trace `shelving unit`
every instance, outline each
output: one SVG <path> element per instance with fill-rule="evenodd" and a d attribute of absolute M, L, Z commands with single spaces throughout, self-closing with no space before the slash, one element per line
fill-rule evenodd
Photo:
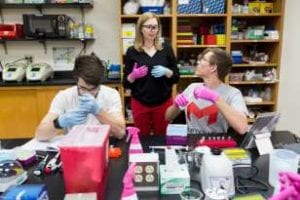
<path fill-rule="evenodd" d="M 166 1 L 170 6 L 170 13 L 159 15 L 162 23 L 163 31 L 163 37 L 168 37 L 176 55 L 179 60 L 186 55 L 196 58 L 199 53 L 208 47 L 217 47 L 225 49 L 229 53 L 235 50 L 240 50 L 244 52 L 245 56 L 249 56 L 249 51 L 255 47 L 258 51 L 265 52 L 270 57 L 267 63 L 257 62 L 252 62 L 248 63 L 234 64 L 232 69 L 232 73 L 244 73 L 248 70 L 255 70 L 263 73 L 267 70 L 275 69 L 277 73 L 277 79 L 272 81 L 254 80 L 229 81 L 228 77 L 225 82 L 241 90 L 246 97 L 247 90 L 256 89 L 261 91 L 267 88 L 271 91 L 270 99 L 265 99 L 260 102 L 246 102 L 249 110 L 256 113 L 263 112 L 276 111 L 277 107 L 278 92 L 278 88 L 280 81 L 280 66 L 283 26 L 284 8 L 285 0 L 267 0 L 266 3 L 273 3 L 273 11 L 270 13 L 232 13 L 232 6 L 236 4 L 243 4 L 244 0 L 225 0 L 225 13 L 219 14 L 180 14 L 177 12 L 178 0 L 168 0 Z M 184 24 L 190 24 L 194 33 L 199 26 L 205 24 L 209 26 L 217 24 L 224 24 L 225 43 L 217 45 L 209 45 L 201 43 L 193 44 L 177 44 L 177 38 L 178 28 L 182 20 Z M 242 20 L 247 22 L 249 26 L 254 26 L 263 25 L 276 29 L 279 34 L 279 39 L 259 39 L 254 40 L 250 39 L 231 39 L 233 23 L 236 20 Z M 121 10 L 127 0 L 119 0 L 120 32 L 122 23 L 135 23 L 140 15 L 124 15 Z M 194 75 L 181 75 L 180 81 L 177 85 L 174 94 L 186 88 L 188 84 L 200 80 Z M 121 56 L 120 60 L 123 64 L 124 58 L 122 44 L 122 39 L 120 36 Z M 124 106 L 130 97 L 125 91 L 124 100 Z M 249 123 L 255 122 L 255 118 L 249 118 Z M 254 1 L 249 0 L 249 4 Z"/>
<path fill-rule="evenodd" d="M 39 10 L 40 14 L 43 14 L 43 9 L 47 9 L 68 8 L 76 8 L 80 9 L 81 13 L 81 20 L 84 25 L 85 21 L 85 8 L 89 9 L 93 8 L 93 4 L 91 3 L 43 3 L 39 4 L 35 3 L 26 4 L 28 3 L 19 4 L 13 3 L 15 4 L 5 3 L 0 3 L 0 19 L 2 24 L 4 24 L 3 12 L 1 11 L 4 9 L 31 9 L 33 8 Z M 91 42 L 95 40 L 94 38 L 44 38 L 36 39 L 22 38 L 19 38 L 15 39 L 0 39 L 0 43 L 3 47 L 6 55 L 8 53 L 7 44 L 7 42 L 24 41 L 37 41 L 43 45 L 45 54 L 47 53 L 47 46 L 46 42 L 49 41 L 78 41 L 82 43 L 82 50 L 85 51 L 87 46 L 88 42 Z"/>

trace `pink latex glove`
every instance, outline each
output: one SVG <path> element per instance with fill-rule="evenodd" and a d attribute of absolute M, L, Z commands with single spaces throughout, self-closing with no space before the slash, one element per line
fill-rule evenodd
<path fill-rule="evenodd" d="M 279 175 L 279 180 L 281 184 L 280 192 L 268 199 L 271 200 L 284 200 L 293 199 L 298 200 L 300 195 L 300 175 L 296 173 L 292 172 L 280 172 Z"/>
<path fill-rule="evenodd" d="M 219 96 L 219 94 L 212 90 L 204 86 L 199 86 L 194 89 L 194 97 L 197 99 L 201 98 L 207 100 L 208 100 L 214 103 L 218 100 Z"/>
<path fill-rule="evenodd" d="M 186 96 L 182 93 L 180 94 L 179 94 L 175 97 L 174 104 L 176 107 L 183 107 L 187 105 L 189 101 L 188 100 Z"/>
<path fill-rule="evenodd" d="M 136 79 L 141 78 L 147 75 L 148 71 L 148 67 L 145 65 L 138 67 L 138 63 L 137 65 L 136 61 L 133 67 L 133 68 L 132 72 L 129 75 L 130 78 L 135 80 Z"/>

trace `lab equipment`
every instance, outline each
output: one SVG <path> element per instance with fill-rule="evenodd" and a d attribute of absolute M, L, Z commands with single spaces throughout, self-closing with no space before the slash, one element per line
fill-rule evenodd
<path fill-rule="evenodd" d="M 202 161 L 201 170 L 200 175 L 201 173 L 201 179 L 202 191 L 206 191 L 209 189 L 215 188 L 220 189 L 218 188 L 224 189 L 227 191 L 228 195 L 232 197 L 235 193 L 234 179 L 233 174 L 233 170 L 232 163 L 224 154 L 220 149 L 214 148 L 212 148 L 210 153 L 208 153 L 204 154 Z"/>
<path fill-rule="evenodd" d="M 201 193 L 198 189 L 189 187 L 185 188 L 180 194 L 181 200 L 200 200 L 202 198 L 202 194 Z"/>
<path fill-rule="evenodd" d="M 205 139 L 207 138 L 204 138 L 200 139 L 197 145 L 200 146 L 207 146 L 213 148 L 229 148 L 236 147 L 237 145 L 236 141 L 230 137 L 224 136 L 220 136 L 216 137 L 212 136 L 212 137 Z"/>
<path fill-rule="evenodd" d="M 123 189 L 121 197 L 121 200 L 138 200 L 138 199 L 133 181 L 135 174 L 135 163 L 131 163 L 126 172 L 123 178 Z"/>
<path fill-rule="evenodd" d="M 15 160 L 3 160 L 1 161 L 0 162 L 0 192 L 2 192 L 6 191 L 9 187 L 18 185 L 23 183 L 27 178 L 27 173 L 23 168 L 19 162 Z"/>
<path fill-rule="evenodd" d="M 23 166 L 27 166 L 34 162 L 36 159 L 36 155 L 35 151 L 31 150 L 28 150 L 20 148 L 15 148 L 15 151 L 14 151 L 16 155 L 17 159 L 22 165 Z"/>
<path fill-rule="evenodd" d="M 53 78 L 54 77 L 54 73 L 53 69 L 49 64 L 45 63 L 36 63 L 28 66 L 26 70 L 26 77 L 27 81 L 41 81 L 43 82 L 49 78 Z"/>
<path fill-rule="evenodd" d="M 164 165 L 160 165 L 160 193 L 163 194 L 180 194 L 186 187 L 190 187 L 190 175 L 186 163 L 182 164 L 179 164 L 177 155 L 175 149 L 176 148 L 166 147 L 165 150 L 165 154 L 166 164 Z"/>
<path fill-rule="evenodd" d="M 150 152 L 152 153 L 139 153 L 131 154 L 129 157 L 129 163 L 135 163 L 136 167 L 135 168 L 135 172 L 134 183 L 136 191 L 158 191 L 159 189 L 159 158 L 158 153 Z"/>
<path fill-rule="evenodd" d="M 132 154 L 139 153 L 143 153 L 143 149 L 141 144 L 140 142 L 139 135 L 138 135 L 140 131 L 138 128 L 134 127 L 127 127 L 128 135 L 126 141 L 127 143 L 131 137 L 131 141 L 128 152 L 129 152 L 129 157 Z"/>
<path fill-rule="evenodd" d="M 256 120 L 246 135 L 243 141 L 242 142 L 241 146 L 246 149 L 254 148 L 255 146 L 257 147 L 260 154 L 260 155 L 264 154 L 269 153 L 273 150 L 273 146 L 270 139 L 271 133 L 274 129 L 279 120 L 280 116 L 279 113 L 273 112 L 268 112 L 266 113 L 261 113 L 257 116 Z"/>
<path fill-rule="evenodd" d="M 34 174 L 38 176 L 42 174 L 45 167 L 46 166 L 49 155 L 46 155 L 44 159 L 40 162 L 34 170 L 33 173 Z"/>
<path fill-rule="evenodd" d="M 109 137 L 110 127 L 109 125 L 78 125 L 73 127 L 63 139 L 59 145 L 62 163 L 64 181 L 65 185 L 66 193 L 76 193 L 97 192 L 97 199 L 102 200 L 104 196 L 104 190 L 107 182 L 108 158 Z"/>
<path fill-rule="evenodd" d="M 59 152 L 48 162 L 49 163 L 45 166 L 44 171 L 46 174 L 50 174 L 51 172 L 55 172 L 54 171 L 59 169 L 62 163 L 61 162 L 59 158 L 60 157 L 60 153 Z"/>
<path fill-rule="evenodd" d="M 299 157 L 298 154 L 292 151 L 284 149 L 275 149 L 270 153 L 269 172 L 269 182 L 274 188 L 274 192 L 276 193 L 278 192 L 280 188 L 279 181 L 279 172 L 297 172 L 298 168 Z"/>
<path fill-rule="evenodd" d="M 14 199 L 23 200 L 45 200 L 49 199 L 48 193 L 47 190 L 46 185 L 42 184 L 24 184 L 26 185 L 22 185 L 9 188 L 1 197 L 2 200 L 10 200 Z"/>
<path fill-rule="evenodd" d="M 26 65 L 23 63 L 9 63 L 4 66 L 2 74 L 2 78 L 4 82 L 7 81 L 15 81 L 20 82 L 24 79 L 26 72 Z"/>
<path fill-rule="evenodd" d="M 188 141 L 187 134 L 188 136 L 188 130 L 187 125 L 179 124 L 168 124 L 167 128 L 166 139 L 166 143 L 169 145 L 187 145 Z"/>

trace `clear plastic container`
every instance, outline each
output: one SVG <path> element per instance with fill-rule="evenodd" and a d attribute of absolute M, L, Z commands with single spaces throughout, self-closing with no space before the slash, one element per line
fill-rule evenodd
<path fill-rule="evenodd" d="M 201 192 L 199 192 L 201 191 L 195 188 L 187 187 L 180 193 L 181 200 L 200 200 L 202 197 L 203 196 Z"/>

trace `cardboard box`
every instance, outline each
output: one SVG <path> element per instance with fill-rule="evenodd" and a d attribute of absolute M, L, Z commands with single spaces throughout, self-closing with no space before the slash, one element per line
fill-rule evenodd
<path fill-rule="evenodd" d="M 225 0 L 203 0 L 203 13 L 214 14 L 223 14 L 225 11 Z"/>
<path fill-rule="evenodd" d="M 263 14 L 273 13 L 273 3 L 261 3 L 260 8 L 260 13 Z"/>
<path fill-rule="evenodd" d="M 178 0 L 177 12 L 180 14 L 193 14 L 202 13 L 202 0 Z"/>
<path fill-rule="evenodd" d="M 259 2 L 250 2 L 249 5 L 249 11 L 250 13 L 254 13 L 259 14 L 260 13 L 261 3 Z"/>
<path fill-rule="evenodd" d="M 122 38 L 134 38 L 136 37 L 135 30 L 136 28 L 135 23 L 123 23 L 122 26 Z"/>
<path fill-rule="evenodd" d="M 122 39 L 123 43 L 123 55 L 125 55 L 127 50 L 129 47 L 134 45 L 134 39 L 132 38 L 124 38 Z"/>

